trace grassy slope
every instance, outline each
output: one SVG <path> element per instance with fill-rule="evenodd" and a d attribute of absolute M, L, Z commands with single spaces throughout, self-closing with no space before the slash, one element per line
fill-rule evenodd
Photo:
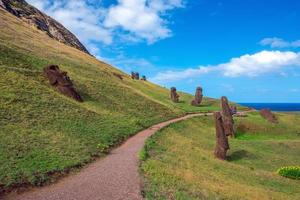
<path fill-rule="evenodd" d="M 51 39 L 47 35 L 0 9 L 0 124 L 0 192 L 11 187 L 26 184 L 39 185 L 50 179 L 52 174 L 66 171 L 72 167 L 79 166 L 90 161 L 110 147 L 117 144 L 142 129 L 155 123 L 182 115 L 187 112 L 203 111 L 217 109 L 217 103 L 210 99 L 205 100 L 206 107 L 192 107 L 188 104 L 193 97 L 186 94 L 182 94 L 183 103 L 175 104 L 169 100 L 169 91 L 151 83 L 131 80 L 129 76 L 116 69 L 81 52 Z M 49 64 L 58 64 L 62 69 L 67 71 L 74 82 L 79 92 L 85 99 L 85 103 L 78 103 L 58 93 L 52 88 L 41 74 L 42 68 Z M 113 75 L 114 71 L 125 76 L 123 81 Z"/>
<path fill-rule="evenodd" d="M 236 126 L 239 133 L 237 139 L 230 139 L 230 148 L 228 161 L 221 161 L 214 158 L 213 153 L 215 142 L 215 136 L 214 123 L 212 117 L 202 117 L 191 119 L 186 121 L 171 125 L 158 133 L 148 140 L 144 150 L 141 153 L 142 162 L 141 169 L 144 174 L 145 180 L 145 191 L 147 199 L 300 199 L 300 192 L 299 181 L 281 177 L 276 174 L 276 170 L 283 166 L 296 165 L 300 166 L 300 115 L 284 114 L 279 115 L 280 123 L 275 125 L 270 124 L 260 117 L 256 112 L 245 118 L 236 119 Z"/>

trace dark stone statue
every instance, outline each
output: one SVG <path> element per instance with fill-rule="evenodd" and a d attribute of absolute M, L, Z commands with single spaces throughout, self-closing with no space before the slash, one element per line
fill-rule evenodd
<path fill-rule="evenodd" d="M 131 78 L 135 80 L 139 80 L 140 79 L 139 74 L 138 72 L 131 72 Z"/>
<path fill-rule="evenodd" d="M 216 144 L 214 153 L 215 157 L 219 159 L 224 160 L 226 159 L 226 154 L 228 149 L 229 151 L 229 146 L 228 139 L 225 133 L 224 124 L 221 113 L 219 112 L 215 112 L 214 115 L 215 122 L 216 136 Z"/>
<path fill-rule="evenodd" d="M 141 79 L 141 80 L 146 81 L 147 81 L 147 79 L 145 75 L 143 75 Z"/>
<path fill-rule="evenodd" d="M 175 87 L 172 87 L 170 92 L 170 96 L 172 101 L 178 103 L 179 101 L 179 95 L 178 95 Z"/>
<path fill-rule="evenodd" d="M 203 91 L 202 87 L 197 87 L 195 94 L 195 98 L 196 99 L 192 100 L 191 105 L 194 106 L 200 106 L 201 102 L 202 102 L 203 94 L 202 95 Z"/>
<path fill-rule="evenodd" d="M 223 120 L 224 126 L 224 128 L 226 136 L 229 136 L 234 137 L 234 127 L 233 129 L 234 122 L 233 120 L 231 108 L 230 108 L 227 97 L 223 96 L 221 99 L 221 102 L 222 112 L 221 112 Z"/>
<path fill-rule="evenodd" d="M 275 114 L 272 113 L 271 110 L 267 109 L 262 109 L 261 111 L 260 109 L 260 114 L 263 118 L 267 119 L 270 123 L 278 123 L 278 119 L 276 118 Z"/>
<path fill-rule="evenodd" d="M 72 82 L 67 74 L 67 72 L 61 71 L 57 65 L 51 65 L 44 68 L 44 73 L 43 71 L 44 76 L 48 78 L 50 84 L 58 89 L 58 91 L 66 96 L 70 97 L 79 102 L 83 102 L 83 100 L 79 94 L 76 91 L 74 87 Z"/>

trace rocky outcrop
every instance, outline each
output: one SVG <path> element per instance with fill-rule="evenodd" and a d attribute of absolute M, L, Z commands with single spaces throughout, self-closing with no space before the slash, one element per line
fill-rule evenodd
<path fill-rule="evenodd" d="M 202 101 L 203 95 L 203 91 L 202 87 L 197 87 L 195 94 L 195 98 L 196 99 L 192 100 L 191 105 L 194 106 L 200 106 L 200 105 Z"/>
<path fill-rule="evenodd" d="M 76 38 L 76 36 L 69 31 L 61 24 L 55 20 L 48 16 L 43 13 L 34 7 L 30 5 L 24 0 L 0 0 L 0 6 L 12 14 L 32 25 L 36 26 L 39 29 L 45 32 L 52 38 L 58 41 L 75 48 L 80 50 L 88 54 L 89 54 L 88 50 L 84 47 L 82 43 Z"/>
<path fill-rule="evenodd" d="M 170 91 L 170 97 L 173 102 L 178 103 L 179 101 L 179 95 L 178 95 L 175 87 L 172 87 Z"/>
<path fill-rule="evenodd" d="M 70 97 L 79 102 L 83 102 L 83 100 L 79 94 L 77 92 L 74 87 L 72 82 L 67 74 L 67 72 L 61 71 L 57 65 L 51 65 L 44 68 L 44 76 L 48 78 L 49 82 L 52 86 L 56 87 L 58 91 L 66 96 Z"/>
<path fill-rule="evenodd" d="M 229 146 L 228 139 L 225 133 L 224 123 L 220 112 L 215 112 L 217 113 L 214 113 L 215 124 L 216 134 L 216 144 L 214 153 L 215 157 L 219 159 L 224 160 L 226 159 L 226 154 L 228 149 L 229 151 Z"/>
<path fill-rule="evenodd" d="M 267 109 L 263 109 L 261 110 L 260 111 L 260 115 L 271 123 L 278 123 L 278 119 L 276 118 L 275 114 L 272 113 L 271 110 Z"/>
<path fill-rule="evenodd" d="M 223 120 L 224 126 L 224 128 L 226 136 L 229 136 L 234 137 L 234 130 L 233 125 L 234 123 L 231 109 L 229 105 L 227 97 L 223 96 L 221 99 L 221 104 L 222 112 L 221 112 Z"/>

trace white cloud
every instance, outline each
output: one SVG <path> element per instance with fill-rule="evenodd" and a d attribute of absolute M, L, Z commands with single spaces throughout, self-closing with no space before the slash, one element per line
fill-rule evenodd
<path fill-rule="evenodd" d="M 160 39 L 168 38 L 171 34 L 171 30 L 167 26 L 167 20 L 163 18 L 166 11 L 179 7 L 182 7 L 183 5 L 181 0 L 123 0 L 118 0 L 118 4 L 113 6 L 109 8 L 108 13 L 104 21 L 104 25 L 109 28 L 121 28 L 126 31 L 132 34 L 137 38 L 144 39 L 148 41 L 148 43 L 152 43 Z"/>
<path fill-rule="evenodd" d="M 166 11 L 183 6 L 182 0 L 119 0 L 116 5 L 106 8 L 104 8 L 100 0 L 26 0 L 31 4 L 41 10 L 61 23 L 78 37 L 87 47 L 90 52 L 100 52 L 100 49 L 94 44 L 98 42 L 102 44 L 109 45 L 118 40 L 120 42 L 124 41 L 137 42 L 145 40 L 149 43 L 152 43 L 156 41 L 170 36 L 172 31 L 167 26 Z"/>
<path fill-rule="evenodd" d="M 289 51 L 285 52 L 277 51 L 262 51 L 251 55 L 247 54 L 237 58 L 233 58 L 228 62 L 217 65 L 211 66 L 201 66 L 197 68 L 192 68 L 181 71 L 171 71 L 161 72 L 156 75 L 152 80 L 156 82 L 175 81 L 190 78 L 194 78 L 198 76 L 212 72 L 220 73 L 224 76 L 229 77 L 237 77 L 241 76 L 254 77 L 267 73 L 276 72 L 281 72 L 285 67 L 300 66 L 300 53 L 297 53 Z"/>
<path fill-rule="evenodd" d="M 300 47 L 300 40 L 292 41 L 293 42 L 286 41 L 280 38 L 274 37 L 272 38 L 265 38 L 260 41 L 260 44 L 263 46 L 270 46 L 272 48 L 287 48 L 289 47 L 296 48 Z"/>
<path fill-rule="evenodd" d="M 300 89 L 295 88 L 288 90 L 293 93 L 299 93 L 300 91 Z"/>
<path fill-rule="evenodd" d="M 104 28 L 102 24 L 102 21 L 105 14 L 105 9 L 95 7 L 88 3 L 92 3 L 90 0 L 84 1 L 86 0 L 28 0 L 28 2 L 38 8 L 64 25 L 68 29 L 78 37 L 80 41 L 84 44 L 93 55 L 98 56 L 100 55 L 95 53 L 100 52 L 100 48 L 93 44 L 99 42 L 107 45 L 112 43 L 113 38 L 111 30 Z"/>

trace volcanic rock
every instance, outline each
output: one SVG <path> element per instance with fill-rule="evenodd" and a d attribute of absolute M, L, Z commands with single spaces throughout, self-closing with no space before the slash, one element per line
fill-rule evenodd
<path fill-rule="evenodd" d="M 68 30 L 61 24 L 55 20 L 40 11 L 36 8 L 30 5 L 24 0 L 0 0 L 0 7 L 4 9 L 19 18 L 45 32 L 46 32 L 48 36 L 58 41 L 75 48 L 80 50 L 88 54 L 89 54 L 88 50 L 84 46 L 76 37 L 76 36 Z"/>

